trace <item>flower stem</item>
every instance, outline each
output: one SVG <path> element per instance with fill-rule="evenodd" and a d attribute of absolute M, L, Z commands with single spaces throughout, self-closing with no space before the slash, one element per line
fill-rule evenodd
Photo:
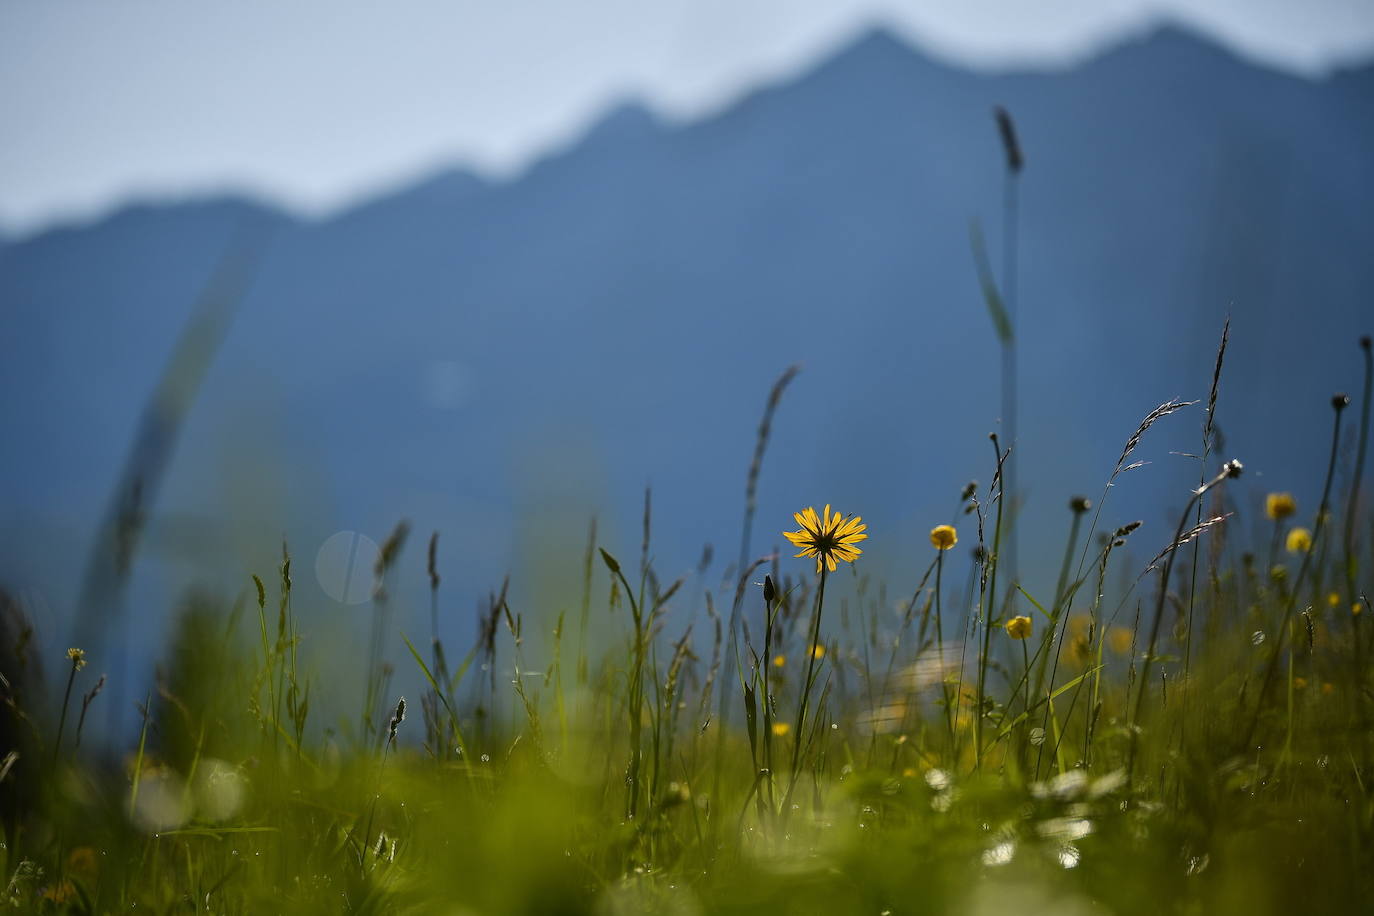
<path fill-rule="evenodd" d="M 811 692 L 814 684 L 817 664 L 817 651 L 828 571 L 827 566 L 822 562 L 807 663 L 807 671 L 803 689 L 800 699 L 796 724 L 793 735 L 793 751 L 789 786 L 784 801 L 784 819 L 792 797 L 800 771 L 804 726 Z"/>
<path fill-rule="evenodd" d="M 61 745 L 69 703 L 76 673 L 80 663 L 74 660 L 71 664 L 57 731 L 53 754 L 53 764 L 55 768 L 59 758 Z"/>

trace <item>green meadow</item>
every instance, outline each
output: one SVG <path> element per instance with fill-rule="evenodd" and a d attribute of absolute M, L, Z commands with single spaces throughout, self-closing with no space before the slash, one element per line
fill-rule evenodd
<path fill-rule="evenodd" d="M 401 526 L 377 555 L 368 656 L 321 658 L 293 613 L 291 548 L 234 594 L 188 601 L 142 709 L 138 735 L 94 740 L 91 725 L 104 715 L 104 661 L 77 648 L 46 658 L 21 627 L 5 646 L 4 905 L 25 912 L 98 913 L 974 913 L 1345 912 L 1369 909 L 1374 820 L 1369 574 L 1374 562 L 1371 516 L 1359 495 L 1370 425 L 1370 345 L 1363 340 L 1364 390 L 1312 408 L 1330 413 L 1332 436 L 1310 456 L 1325 485 L 1319 505 L 1244 487 L 1244 457 L 1216 453 L 1213 420 L 1224 361 L 1224 336 L 1208 400 L 1165 403 L 1142 419 L 1102 419 L 1123 450 L 1096 494 L 1065 494 L 1054 591 L 1032 595 L 1001 562 L 1017 523 L 1005 486 L 1015 454 L 994 437 L 952 520 L 932 519 L 928 550 L 910 560 L 920 585 L 908 596 L 891 595 L 863 569 L 868 533 L 857 507 L 799 506 L 794 518 L 754 518 L 753 499 L 786 375 L 768 400 L 747 481 L 744 528 L 778 533 L 797 548 L 667 582 L 655 570 L 648 496 L 641 543 L 603 543 L 596 531 L 565 547 L 582 561 L 582 584 L 554 609 L 515 608 L 496 584 L 469 649 L 394 626 L 397 597 L 380 587 L 401 564 L 427 565 L 434 634 L 450 609 L 432 540 Z M 1177 413 L 1199 424 L 1198 482 L 1168 526 L 1115 518 L 1112 490 L 1129 484 L 1138 445 Z M 422 692 L 399 698 L 392 663 L 418 677 Z M 945 575 L 954 551 L 975 558 L 968 574 Z M 40 666 L 59 689 L 41 702 Z M 341 711 L 338 696 L 364 695 L 361 708 Z M 532 634 L 530 620 L 557 622 Z"/>

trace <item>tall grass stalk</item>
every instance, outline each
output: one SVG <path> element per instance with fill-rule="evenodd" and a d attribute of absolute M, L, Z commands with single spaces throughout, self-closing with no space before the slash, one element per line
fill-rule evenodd
<path fill-rule="evenodd" d="M 982 601 L 982 639 L 978 662 L 977 693 L 977 708 L 975 712 L 975 770 L 981 772 L 985 747 L 984 740 L 984 720 L 987 714 L 988 698 L 986 690 L 986 676 L 990 661 L 991 633 L 996 621 L 997 610 L 991 602 L 997 602 L 997 579 L 1000 566 L 1000 552 L 1006 493 L 1006 482 L 1003 473 L 1006 460 L 1009 456 L 1010 449 L 1004 452 L 995 433 L 990 436 L 996 459 L 996 468 L 992 488 L 997 494 L 993 541 L 991 550 L 985 561 L 990 566 L 989 583 Z"/>
<path fill-rule="evenodd" d="M 1207 492 L 1227 479 L 1238 477 L 1243 470 L 1240 462 L 1233 460 L 1226 463 L 1219 474 L 1193 492 L 1181 515 L 1174 537 L 1166 551 L 1167 555 L 1160 579 L 1157 601 L 1148 645 L 1143 659 L 1130 730 L 1130 747 L 1127 760 L 1127 779 L 1129 783 L 1133 776 L 1145 699 L 1149 692 L 1149 673 L 1156 657 L 1159 634 L 1164 617 L 1170 578 L 1179 547 L 1186 543 L 1184 535 L 1194 504 L 1200 501 Z"/>
<path fill-rule="evenodd" d="M 1255 700 L 1255 709 L 1248 728 L 1243 746 L 1249 747 L 1256 733 L 1267 695 L 1277 671 L 1282 654 L 1284 641 L 1290 628 L 1297 599 L 1302 592 L 1316 549 L 1325 531 L 1330 514 L 1330 498 L 1339 447 L 1343 412 L 1350 402 L 1346 395 L 1338 393 L 1330 400 L 1334 413 L 1331 444 L 1322 494 L 1313 527 L 1309 549 L 1303 553 L 1296 578 L 1284 601 L 1283 615 L 1276 632 L 1275 642 Z"/>
<path fill-rule="evenodd" d="M 1017 360 L 1018 326 L 1019 186 L 1024 159 L 1014 123 L 1008 111 L 998 105 L 995 115 L 1006 158 L 1003 216 L 1003 288 L 1010 333 L 1002 346 L 1002 407 L 1003 427 L 1009 452 L 1019 447 L 1017 422 L 1019 389 Z M 1009 494 L 1008 527 L 1005 546 L 1005 565 L 1012 584 L 1019 580 L 1016 519 L 1018 508 L 1019 491 L 1016 486 L 1016 465 L 1020 458 L 1011 461 L 1009 453 L 1004 472 L 1003 493 Z M 1009 613 L 1014 613 L 1014 588 L 1009 593 Z"/>
<path fill-rule="evenodd" d="M 1364 365 L 1360 421 L 1357 450 L 1348 495 L 1344 522 L 1343 547 L 1346 588 L 1345 603 L 1352 604 L 1357 600 L 1358 588 L 1355 528 L 1370 435 L 1371 405 L 1374 401 L 1374 357 L 1370 336 L 1366 335 L 1359 339 Z M 1353 660 L 1357 679 L 1363 668 L 1363 640 L 1360 633 L 1360 615 L 1351 613 L 1350 626 L 1354 649 Z M 1357 703 L 1363 702 L 1357 693 Z"/>

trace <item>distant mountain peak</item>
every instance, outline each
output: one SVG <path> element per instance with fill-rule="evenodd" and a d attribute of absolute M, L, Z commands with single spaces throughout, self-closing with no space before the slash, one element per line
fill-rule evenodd
<path fill-rule="evenodd" d="M 916 48 L 889 25 L 882 23 L 874 23 L 860 30 L 846 45 L 843 54 L 870 55 L 887 55 L 896 54 L 908 56 L 917 53 Z"/>
<path fill-rule="evenodd" d="M 1203 29 L 1173 17 L 1161 17 L 1142 28 L 1133 36 L 1127 35 L 1105 46 L 1093 56 L 1091 62 L 1108 62 L 1120 60 L 1143 60 L 1152 65 L 1174 67 L 1191 64 L 1232 64 L 1244 61 L 1246 56 Z"/>
<path fill-rule="evenodd" d="M 617 141 L 657 133 L 662 129 L 663 123 L 651 108 L 640 98 L 625 98 L 609 107 L 591 126 L 585 134 L 582 142 L 597 142 L 603 140 Z"/>

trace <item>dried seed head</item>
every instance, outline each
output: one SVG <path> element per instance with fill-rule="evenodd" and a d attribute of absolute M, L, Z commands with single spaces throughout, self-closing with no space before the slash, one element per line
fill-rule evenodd
<path fill-rule="evenodd" d="M 1091 500 L 1086 497 L 1080 496 L 1074 496 L 1069 502 L 1069 507 L 1074 513 L 1081 514 L 1090 510 L 1092 505 Z"/>
<path fill-rule="evenodd" d="M 431 585 L 431 590 L 437 590 L 441 581 L 441 578 L 437 571 L 437 544 L 439 537 L 439 531 L 434 531 L 431 536 L 428 547 L 427 564 L 427 570 Z"/>
<path fill-rule="evenodd" d="M 401 697 L 399 700 L 389 724 L 389 733 L 388 742 L 394 744 L 396 739 L 398 727 L 405 719 L 406 703 L 405 698 Z"/>
<path fill-rule="evenodd" d="M 1007 158 L 1008 169 L 1014 173 L 1019 173 L 1025 164 L 1011 116 L 1003 107 L 997 106 L 994 113 Z"/>
<path fill-rule="evenodd" d="M 88 706 L 103 690 L 105 686 L 107 674 L 102 674 L 92 689 L 86 693 L 83 699 L 83 706 Z"/>
<path fill-rule="evenodd" d="M 1349 405 L 1350 399 L 1347 394 L 1338 392 L 1332 396 L 1331 402 L 1334 409 L 1339 412 Z"/>
<path fill-rule="evenodd" d="M 1235 459 L 1233 459 L 1224 465 L 1223 469 L 1226 477 L 1231 478 L 1236 478 L 1240 477 L 1243 471 L 1243 467 L 1242 463 Z"/>
<path fill-rule="evenodd" d="M 774 601 L 776 597 L 776 589 L 773 581 L 770 575 L 766 575 L 763 586 L 763 594 L 765 602 L 771 605 Z"/>

